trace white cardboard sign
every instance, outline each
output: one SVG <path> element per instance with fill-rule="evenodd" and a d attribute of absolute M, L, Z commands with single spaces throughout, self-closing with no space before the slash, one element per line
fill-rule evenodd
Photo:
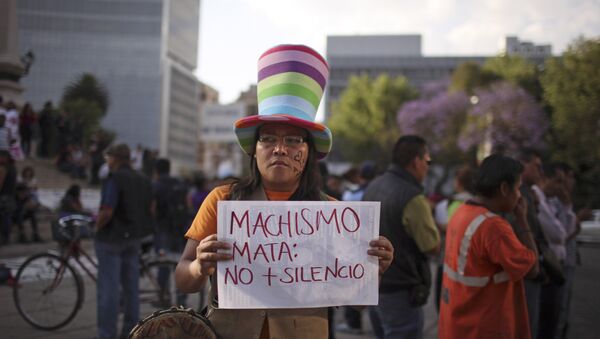
<path fill-rule="evenodd" d="M 376 305 L 378 301 L 378 259 L 367 254 L 370 241 L 378 237 L 379 232 L 380 202 L 260 201 L 218 201 L 218 239 L 232 244 L 233 260 L 219 262 L 217 266 L 219 308 L 302 308 L 347 305 Z"/>

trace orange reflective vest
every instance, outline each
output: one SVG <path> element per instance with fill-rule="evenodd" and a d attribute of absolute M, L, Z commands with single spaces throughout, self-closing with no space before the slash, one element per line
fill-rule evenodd
<path fill-rule="evenodd" d="M 522 279 L 535 263 L 535 254 L 517 239 L 510 225 L 506 220 L 490 212 L 482 206 L 466 203 L 458 209 L 448 225 L 446 237 L 446 247 L 438 332 L 440 338 L 531 338 Z"/>

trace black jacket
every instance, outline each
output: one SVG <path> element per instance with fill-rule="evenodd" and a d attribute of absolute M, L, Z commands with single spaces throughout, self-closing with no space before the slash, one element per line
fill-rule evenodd
<path fill-rule="evenodd" d="M 400 290 L 411 289 L 419 284 L 428 288 L 431 283 L 431 276 L 427 257 L 420 251 L 412 237 L 406 232 L 406 228 L 402 221 L 404 209 L 408 202 L 423 191 L 421 184 L 409 173 L 399 166 L 391 165 L 385 173 L 371 182 L 363 195 L 363 201 L 381 201 L 380 234 L 389 239 L 394 248 L 394 258 L 389 268 L 383 275 L 380 286 L 380 293 L 391 293 Z"/>

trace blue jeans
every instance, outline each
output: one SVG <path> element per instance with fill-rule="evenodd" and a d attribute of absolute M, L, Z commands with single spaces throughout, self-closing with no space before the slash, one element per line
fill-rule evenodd
<path fill-rule="evenodd" d="M 524 280 L 525 293 L 527 304 L 531 334 L 531 338 L 537 338 L 538 334 L 540 307 L 541 282 L 533 280 Z"/>
<path fill-rule="evenodd" d="M 397 292 L 382 294 L 379 295 L 379 303 L 376 309 L 382 326 L 384 339 L 397 339 L 401 338 L 412 339 L 420 339 L 423 337 L 424 315 L 422 307 L 415 307 L 410 304 L 411 295 L 410 290 L 402 290 Z"/>
<path fill-rule="evenodd" d="M 95 240 L 95 249 L 98 262 L 97 297 L 97 316 L 98 338 L 117 338 L 117 322 L 120 309 L 120 302 L 123 301 L 124 320 L 121 337 L 126 337 L 139 320 L 139 261 L 140 241 L 135 239 L 120 243 L 109 243 Z"/>

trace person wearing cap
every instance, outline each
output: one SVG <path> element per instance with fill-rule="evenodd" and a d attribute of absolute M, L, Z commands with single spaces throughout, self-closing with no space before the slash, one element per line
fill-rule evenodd
<path fill-rule="evenodd" d="M 250 176 L 229 185 L 217 187 L 206 197 L 186 235 L 187 243 L 176 270 L 176 281 L 178 289 L 190 293 L 200 291 L 208 278 L 215 273 L 217 261 L 231 260 L 231 245 L 217 239 L 217 201 L 222 200 L 293 200 L 320 201 L 333 199 L 321 193 L 320 177 L 317 160 L 324 158 L 331 149 L 332 137 L 330 130 L 326 126 L 313 122 L 324 90 L 329 71 L 327 62 L 316 52 L 308 47 L 300 45 L 280 45 L 268 50 L 259 58 L 258 87 L 259 113 L 255 115 L 243 118 L 235 122 L 234 130 L 241 148 L 250 156 Z M 328 338 L 327 308 L 253 310 L 249 309 L 227 310 L 218 308 L 218 300 L 211 299 L 207 316 L 221 338 Z M 394 252 L 388 240 L 381 237 L 369 243 L 372 247 L 368 254 L 378 256 L 380 275 L 389 265 Z M 211 295 L 217 295 L 212 289 Z"/>
<path fill-rule="evenodd" d="M 98 338 L 117 338 L 117 322 L 120 311 L 120 302 L 123 302 L 122 309 L 124 316 L 121 337 L 126 336 L 139 320 L 139 261 L 140 239 L 153 232 L 153 191 L 151 183 L 147 178 L 132 169 L 130 163 L 130 148 L 125 144 L 118 144 L 108 148 L 104 155 L 110 171 L 109 175 L 102 187 L 100 207 L 95 227 L 95 251 L 98 262 L 97 289 L 97 322 Z"/>

